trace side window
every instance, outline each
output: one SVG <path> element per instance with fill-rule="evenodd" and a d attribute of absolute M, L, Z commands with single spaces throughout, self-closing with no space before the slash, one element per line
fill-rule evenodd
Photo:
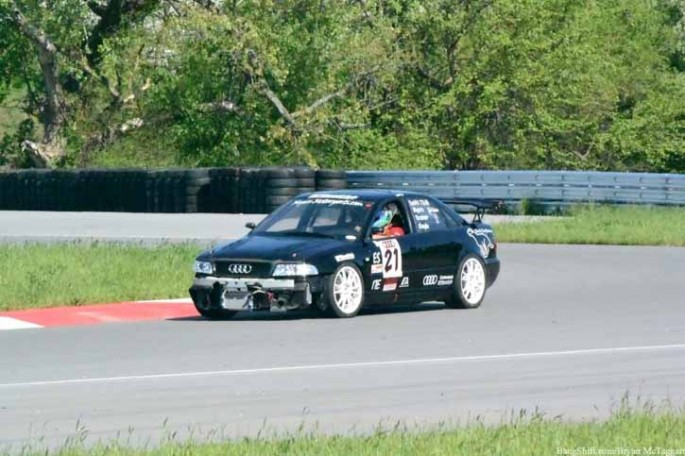
<path fill-rule="evenodd" d="M 429 199 L 419 198 L 408 198 L 407 201 L 416 222 L 418 233 L 425 232 L 443 230 L 449 229 L 454 224 L 439 207 Z"/>
<path fill-rule="evenodd" d="M 311 228 L 324 227 L 329 227 L 337 225 L 341 215 L 341 207 L 323 207 L 318 210 L 311 223 Z"/>
<path fill-rule="evenodd" d="M 411 232 L 411 226 L 403 205 L 399 201 L 395 200 L 381 205 L 377 210 L 372 220 L 371 227 L 371 234 L 373 239 L 381 238 L 402 236 Z"/>

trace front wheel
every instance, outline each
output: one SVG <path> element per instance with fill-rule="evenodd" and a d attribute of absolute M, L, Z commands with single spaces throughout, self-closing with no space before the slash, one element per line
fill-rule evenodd
<path fill-rule="evenodd" d="M 364 282 L 360 271 L 354 264 L 348 263 L 344 263 L 338 267 L 334 273 L 329 276 L 326 288 L 326 295 L 329 315 L 340 318 L 348 318 L 353 317 L 358 314 L 363 304 L 364 298 Z"/>
<path fill-rule="evenodd" d="M 484 299 L 486 288 L 486 279 L 484 263 L 479 257 L 473 254 L 467 254 L 461 261 L 459 265 L 451 293 L 445 303 L 447 307 L 466 309 L 479 307 Z"/>

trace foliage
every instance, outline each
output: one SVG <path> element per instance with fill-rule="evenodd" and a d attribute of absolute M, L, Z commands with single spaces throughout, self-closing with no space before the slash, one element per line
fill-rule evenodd
<path fill-rule="evenodd" d="M 141 163 L 174 163 L 180 165 L 261 165 L 306 164 L 314 166 L 377 169 L 388 168 L 513 169 L 582 169 L 681 172 L 685 170 L 685 3 L 681 0 L 472 0 L 464 3 L 451 0 L 269 0 L 260 2 L 119 0 L 92 2 L 0 0 L 0 101 L 11 87 L 23 86 L 29 116 L 47 132 L 48 79 L 36 45 L 12 18 L 16 10 L 55 44 L 65 122 L 57 126 L 64 139 L 62 165 L 119 164 L 130 164 L 138 148 Z M 155 147 L 146 138 L 164 136 L 163 146 Z"/>

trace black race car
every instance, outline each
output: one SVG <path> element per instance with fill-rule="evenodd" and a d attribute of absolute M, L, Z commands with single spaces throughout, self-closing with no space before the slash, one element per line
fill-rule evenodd
<path fill-rule="evenodd" d="M 190 293 L 198 312 L 208 318 L 227 318 L 241 310 L 256 311 L 285 310 L 312 307 L 341 318 L 355 316 L 364 305 L 443 301 L 450 308 L 475 308 L 480 306 L 487 288 L 495 282 L 500 270 L 495 237 L 491 227 L 482 222 L 482 214 L 490 205 L 482 202 L 441 201 L 423 194 L 382 190 L 341 190 L 300 195 L 279 208 L 257 225 L 247 224 L 253 230 L 242 239 L 209 250 L 198 256 L 194 264 L 195 276 Z M 449 206 L 453 203 L 474 205 L 477 211 L 472 221 L 467 221 Z"/>

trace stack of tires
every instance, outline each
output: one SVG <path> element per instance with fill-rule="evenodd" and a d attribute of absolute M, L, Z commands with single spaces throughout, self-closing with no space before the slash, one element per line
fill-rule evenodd
<path fill-rule="evenodd" d="M 21 208 L 18 205 L 18 177 L 16 172 L 0 172 L 0 209 L 9 210 L 16 210 Z"/>
<path fill-rule="evenodd" d="M 0 171 L 0 210 L 5 210 L 10 209 L 10 205 L 12 200 L 10 196 L 12 182 L 11 173 Z"/>
<path fill-rule="evenodd" d="M 50 182 L 46 185 L 49 189 L 50 195 L 45 210 L 64 211 L 71 211 L 75 210 L 75 196 L 76 192 L 75 185 L 76 171 L 58 170 L 52 170 Z"/>
<path fill-rule="evenodd" d="M 165 213 L 182 212 L 185 208 L 185 196 L 186 192 L 185 185 L 186 178 L 185 174 L 185 170 L 167 169 L 148 171 L 147 173 L 146 192 L 147 212 L 160 213 Z"/>
<path fill-rule="evenodd" d="M 210 184 L 209 169 L 204 168 L 186 170 L 185 193 L 185 203 L 183 212 L 189 213 L 208 212 L 212 204 L 210 197 Z"/>
<path fill-rule="evenodd" d="M 260 203 L 262 199 L 260 193 L 260 170 L 257 168 L 242 168 L 240 172 L 240 178 L 238 182 L 238 188 L 236 206 L 237 212 L 242 213 L 259 213 Z"/>
<path fill-rule="evenodd" d="M 264 189 L 265 195 L 265 212 L 269 213 L 299 194 L 315 191 L 316 183 L 316 178 L 315 171 L 310 168 L 273 168 L 265 170 L 266 176 L 266 180 Z"/>
<path fill-rule="evenodd" d="M 147 208 L 147 203 L 146 199 L 147 191 L 147 181 L 148 175 L 147 171 L 140 169 L 123 170 L 120 178 L 121 182 L 120 195 L 121 193 L 121 210 L 127 212 L 145 212 Z"/>
<path fill-rule="evenodd" d="M 208 197 L 209 201 L 205 204 L 201 204 L 201 212 L 230 213 L 235 213 L 239 212 L 239 189 L 240 169 L 236 168 L 213 168 L 208 170 L 209 184 Z"/>
<path fill-rule="evenodd" d="M 316 170 L 316 191 L 322 191 L 343 189 L 347 189 L 347 178 L 345 170 Z"/>

